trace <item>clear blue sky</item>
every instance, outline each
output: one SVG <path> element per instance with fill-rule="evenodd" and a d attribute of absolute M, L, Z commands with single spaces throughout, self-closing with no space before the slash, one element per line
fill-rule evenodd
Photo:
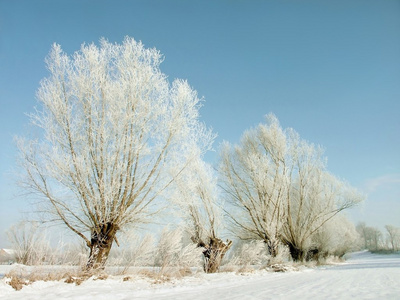
<path fill-rule="evenodd" d="M 28 130 L 28 119 L 25 114 L 31 112 L 36 104 L 35 93 L 41 79 L 47 75 L 44 60 L 54 42 L 60 43 L 65 52 L 72 54 L 83 43 L 98 42 L 101 37 L 120 43 L 126 35 L 140 40 L 148 47 L 155 47 L 166 56 L 161 70 L 171 78 L 185 78 L 206 99 L 201 112 L 203 121 L 214 129 L 219 136 L 215 144 L 216 150 L 223 139 L 236 143 L 243 131 L 262 122 L 265 114 L 272 112 L 279 118 L 283 127 L 293 127 L 302 138 L 325 147 L 329 170 L 370 195 L 361 208 L 351 211 L 351 217 L 356 222 L 362 220 L 372 226 L 394 225 L 400 227 L 400 0 L 370 0 L 300 1 L 296 0 L 246 1 L 182 1 L 142 1 L 0 0 L 0 236 L 0 247 L 4 246 L 4 231 L 21 217 L 19 212 L 30 209 L 25 200 L 14 195 L 19 192 L 12 173 L 15 166 L 16 152 L 12 136 L 25 134 Z M 214 162 L 217 156 L 211 153 L 206 159 Z"/>

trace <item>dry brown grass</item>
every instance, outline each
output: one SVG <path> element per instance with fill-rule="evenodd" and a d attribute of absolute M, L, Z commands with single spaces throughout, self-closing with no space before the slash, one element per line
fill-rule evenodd
<path fill-rule="evenodd" d="M 219 271 L 221 273 L 233 273 L 238 271 L 238 266 L 234 265 L 224 265 L 226 266 L 222 266 Z"/>
<path fill-rule="evenodd" d="M 105 280 L 111 276 L 117 276 L 123 281 L 131 281 L 140 277 L 149 281 L 149 283 L 158 285 L 179 280 L 185 277 L 194 275 L 197 273 L 203 273 L 202 268 L 193 269 L 186 267 L 166 267 L 162 268 L 158 267 L 142 268 L 137 268 L 133 270 L 128 274 L 124 274 L 112 275 L 108 272 L 101 270 L 90 272 L 83 272 L 79 267 L 75 268 L 65 267 L 67 268 L 37 268 L 31 269 L 23 267 L 18 267 L 4 276 L 9 279 L 5 281 L 16 290 L 20 290 L 25 286 L 37 281 L 62 281 L 71 284 L 80 285 L 85 281 L 89 279 L 94 280 Z M 256 270 L 265 270 L 271 272 L 285 272 L 298 270 L 298 266 L 294 264 L 272 264 L 260 268 L 247 265 L 226 265 L 222 267 L 219 272 L 228 272 L 243 275 L 252 273 Z"/>
<path fill-rule="evenodd" d="M 31 284 L 37 281 L 59 281 L 72 275 L 69 273 L 64 271 L 50 272 L 46 272 L 35 270 L 31 272 L 28 272 L 24 270 L 13 270 L 4 276 L 10 280 L 6 282 L 16 290 L 19 290 L 23 288 L 23 286 Z"/>
<path fill-rule="evenodd" d="M 29 285 L 37 281 L 63 281 L 66 283 L 73 283 L 79 285 L 86 280 L 93 277 L 93 280 L 104 280 L 108 278 L 108 274 L 102 271 L 90 272 L 84 272 L 77 268 L 72 270 L 60 269 L 56 270 L 54 269 L 36 268 L 30 271 L 24 268 L 17 268 L 12 270 L 7 274 L 5 276 L 6 282 L 16 290 L 21 290 L 24 286 Z"/>
<path fill-rule="evenodd" d="M 185 277 L 193 275 L 193 271 L 189 268 L 170 267 L 166 268 L 151 268 L 141 269 L 135 272 L 135 274 L 146 278 L 151 280 L 153 284 L 159 284 L 171 281 L 175 279 L 181 279 Z M 123 280 L 128 280 L 133 279 L 127 275 Z"/>
<path fill-rule="evenodd" d="M 252 273 L 255 271 L 253 267 L 246 265 L 242 266 L 236 271 L 237 274 Z"/>
<path fill-rule="evenodd" d="M 171 273 L 168 273 L 164 270 L 150 269 L 152 270 L 147 269 L 143 269 L 138 272 L 139 275 L 149 279 L 151 279 L 153 284 L 159 284 L 167 282 L 170 282 L 173 277 Z"/>
<path fill-rule="evenodd" d="M 14 276 L 10 276 L 11 280 L 7 283 L 16 290 L 21 290 L 24 285 L 26 285 L 26 281 L 20 278 L 21 277 Z"/>
<path fill-rule="evenodd" d="M 75 285 L 79 285 L 88 278 L 85 277 L 75 276 L 68 275 L 64 281 L 66 283 L 72 284 L 73 282 Z"/>

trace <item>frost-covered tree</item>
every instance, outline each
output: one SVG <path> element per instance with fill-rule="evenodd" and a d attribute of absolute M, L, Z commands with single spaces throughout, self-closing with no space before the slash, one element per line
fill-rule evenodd
<path fill-rule="evenodd" d="M 175 181 L 176 191 L 172 198 L 173 202 L 179 206 L 179 213 L 185 221 L 185 227 L 193 242 L 199 247 L 203 248 L 204 266 L 204 271 L 208 273 L 213 273 L 218 271 L 223 258 L 233 243 L 228 240 L 225 243 L 219 236 L 222 226 L 222 221 L 223 217 L 217 184 L 217 179 L 210 165 L 200 159 L 192 161 L 190 165 L 182 172 L 180 177 Z"/>
<path fill-rule="evenodd" d="M 7 237 L 11 244 L 16 261 L 21 264 L 28 265 L 39 265 L 45 263 L 53 263 L 50 261 L 51 251 L 50 243 L 46 235 L 46 231 L 41 228 L 37 222 L 22 221 L 10 227 L 7 231 Z"/>
<path fill-rule="evenodd" d="M 360 222 L 356 225 L 356 229 L 360 237 L 361 242 L 361 247 L 364 249 L 368 249 L 369 247 L 368 229 L 365 223 L 366 222 Z"/>
<path fill-rule="evenodd" d="M 392 251 L 397 251 L 399 248 L 400 250 L 400 228 L 390 225 L 385 225 L 385 228 L 387 232 L 387 238 Z"/>
<path fill-rule="evenodd" d="M 364 249 L 367 249 L 371 251 L 377 251 L 382 249 L 383 245 L 383 239 L 382 241 L 383 236 L 381 231 L 378 228 L 366 226 L 365 222 L 360 222 L 356 227 L 357 231 L 360 235 Z"/>
<path fill-rule="evenodd" d="M 288 200 L 288 211 L 287 218 L 283 231 L 283 239 L 290 249 L 293 260 L 302 260 L 306 258 L 308 249 L 310 250 L 313 235 L 328 221 L 340 212 L 353 206 L 363 200 L 363 196 L 355 189 L 326 171 L 325 166 L 318 161 L 318 156 L 315 156 L 314 149 L 308 145 L 304 145 L 305 149 L 297 148 L 307 152 L 302 154 L 301 158 L 297 158 L 299 163 L 297 168 L 296 175 L 292 182 Z"/>
<path fill-rule="evenodd" d="M 311 247 L 316 258 L 326 258 L 332 255 L 341 258 L 347 253 L 359 249 L 359 236 L 353 223 L 352 223 L 342 214 L 338 214 L 326 223 L 313 235 Z"/>
<path fill-rule="evenodd" d="M 235 146 L 226 145 L 223 149 L 221 156 L 221 165 L 220 169 L 223 180 L 223 186 L 227 194 L 228 202 L 232 208 L 228 212 L 234 225 L 238 229 L 239 237 L 244 237 L 252 239 L 258 237 L 266 242 L 272 256 L 276 255 L 276 250 L 280 241 L 287 245 L 294 260 L 304 260 L 311 243 L 313 234 L 329 220 L 341 211 L 354 205 L 363 199 L 362 195 L 352 187 L 327 172 L 321 148 L 300 139 L 299 135 L 292 129 L 282 129 L 276 117 L 270 113 L 267 117 L 267 124 L 260 124 L 254 129 L 245 132 L 239 145 Z"/>
<path fill-rule="evenodd" d="M 87 269 L 103 267 L 106 261 L 113 242 L 117 240 L 117 232 L 127 226 L 145 221 L 155 211 L 154 205 L 189 162 L 210 146 L 213 136 L 198 119 L 198 110 L 201 103 L 196 92 L 184 80 L 175 80 L 171 85 L 159 67 L 164 57 L 155 49 L 148 49 L 131 38 L 126 38 L 122 44 L 112 44 L 103 39 L 98 47 L 94 44 L 84 45 L 70 57 L 64 53 L 59 45 L 54 44 L 46 62 L 50 75 L 41 82 L 37 95 L 40 106 L 31 116 L 32 123 L 41 129 L 43 134 L 39 139 L 20 140 L 21 163 L 26 171 L 25 186 L 42 198 L 45 206 L 40 209 L 47 212 L 52 220 L 58 220 L 84 240 L 90 249 Z"/>
<path fill-rule="evenodd" d="M 224 144 L 221 153 L 221 162 L 219 170 L 222 178 L 222 187 L 227 196 L 227 212 L 235 231 L 239 238 L 248 240 L 259 239 L 263 240 L 267 245 L 270 253 L 273 257 L 277 255 L 278 246 L 281 239 L 281 231 L 287 212 L 286 202 L 289 186 L 290 172 L 293 167 L 287 140 L 287 133 L 281 128 L 277 119 L 274 115 L 270 114 L 267 118 L 267 122 L 245 132 L 242 137 L 239 145 L 233 146 L 227 143 Z"/>
<path fill-rule="evenodd" d="M 383 241 L 383 237 L 382 233 L 379 229 L 374 227 L 370 227 L 369 229 L 370 241 L 370 248 L 369 250 L 373 251 L 377 251 L 381 250 L 384 242 Z"/>

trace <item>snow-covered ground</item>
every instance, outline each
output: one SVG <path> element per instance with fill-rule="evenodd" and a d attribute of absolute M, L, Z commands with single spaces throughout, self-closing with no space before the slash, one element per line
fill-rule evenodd
<path fill-rule="evenodd" d="M 349 299 L 400 299 L 400 255 L 374 255 L 367 252 L 353 253 L 345 263 L 341 264 L 302 270 L 295 272 L 280 273 L 260 272 L 249 274 L 220 273 L 216 274 L 199 274 L 178 280 L 157 284 L 152 283 L 148 280 L 140 279 L 124 281 L 122 277 L 115 277 L 104 280 L 88 280 L 78 286 L 61 282 L 47 282 L 39 281 L 24 287 L 21 291 L 16 291 L 6 284 L 4 278 L 0 280 L 0 299 L 111 299 L 191 299 L 196 300 L 205 299 L 209 300 L 238 299 Z M 8 271 L 7 266 L 0 266 L 0 274 Z"/>

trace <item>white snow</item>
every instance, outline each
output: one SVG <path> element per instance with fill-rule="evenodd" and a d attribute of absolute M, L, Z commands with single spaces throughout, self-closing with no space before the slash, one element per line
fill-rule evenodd
<path fill-rule="evenodd" d="M 109 278 L 105 280 L 88 280 L 78 286 L 61 282 L 47 282 L 39 281 L 24 287 L 21 291 L 16 291 L 6 284 L 6 278 L 0 279 L 0 299 L 38 299 L 42 300 L 53 299 L 176 299 L 210 300 L 237 299 L 333 299 L 400 299 L 400 255 L 376 255 L 365 252 L 353 253 L 348 261 L 342 264 L 302 270 L 297 272 L 275 273 L 260 271 L 250 274 L 219 273 L 215 274 L 198 274 L 178 280 L 157 284 L 140 278 L 124 282 L 122 276 Z M 4 266 L 0 266 L 0 274 L 7 271 Z"/>

